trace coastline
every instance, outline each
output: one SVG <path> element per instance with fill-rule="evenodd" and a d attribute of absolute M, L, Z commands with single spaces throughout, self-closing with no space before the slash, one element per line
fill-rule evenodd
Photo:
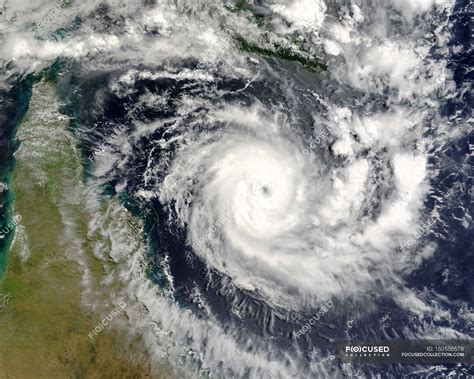
<path fill-rule="evenodd" d="M 121 330 L 118 326 L 126 320 L 126 306 L 92 340 L 88 334 L 117 306 L 111 293 L 101 293 L 100 297 L 91 296 L 85 302 L 84 285 L 84 270 L 88 271 L 94 283 L 101 283 L 104 266 L 94 258 L 94 242 L 88 239 L 88 215 L 84 205 L 86 193 L 83 186 L 84 170 L 81 164 L 81 153 L 72 134 L 68 129 L 69 118 L 59 113 L 59 99 L 52 84 L 44 80 L 34 85 L 30 106 L 16 135 L 22 142 L 15 154 L 16 164 L 12 176 L 9 194 L 14 195 L 14 215 L 22 217 L 15 231 L 7 234 L 12 241 L 5 273 L 0 285 L 0 294 L 4 300 L 0 309 L 0 374 L 21 378 L 54 377 L 97 377 L 98 373 L 106 372 L 115 377 L 153 378 L 172 377 L 168 374 L 152 374 L 150 359 L 138 333 L 131 340 L 129 330 Z"/>

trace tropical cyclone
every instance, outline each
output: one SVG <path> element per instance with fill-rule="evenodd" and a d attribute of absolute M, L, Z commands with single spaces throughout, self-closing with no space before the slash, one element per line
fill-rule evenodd
<path fill-rule="evenodd" d="M 181 222 L 188 228 L 188 243 L 209 266 L 231 277 L 237 286 L 264 300 L 270 305 L 298 309 L 315 306 L 332 298 L 358 297 L 364 300 L 366 292 L 381 282 L 388 284 L 399 280 L 394 265 L 397 261 L 399 238 L 393 233 L 399 227 L 379 228 L 376 242 L 370 240 L 379 220 L 362 216 L 374 213 L 371 207 L 382 200 L 381 193 L 376 191 L 375 173 L 378 168 L 367 159 L 359 158 L 341 165 L 323 159 L 321 148 L 313 150 L 311 155 L 303 156 L 304 144 L 298 134 L 287 137 L 292 125 L 276 125 L 257 108 L 250 111 L 240 110 L 239 117 L 235 117 L 237 110 L 224 108 L 217 112 L 215 118 L 226 127 L 212 135 L 193 133 L 176 155 L 161 187 L 160 198 L 163 203 L 173 204 Z M 411 190 L 423 184 L 423 176 L 413 182 Z M 386 171 L 382 180 L 391 180 L 392 174 Z M 417 208 L 412 206 L 411 211 L 416 212 Z M 388 242 L 380 245 L 382 239 Z M 386 205 L 384 211 L 390 211 Z"/>

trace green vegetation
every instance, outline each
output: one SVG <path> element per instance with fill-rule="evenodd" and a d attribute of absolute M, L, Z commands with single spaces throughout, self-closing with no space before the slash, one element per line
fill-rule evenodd
<path fill-rule="evenodd" d="M 66 38 L 72 35 L 80 28 L 82 23 L 82 19 L 80 17 L 76 17 L 72 23 L 71 24 L 64 27 L 58 29 L 54 31 L 50 37 L 51 38 L 56 41 L 58 41 Z"/>
<path fill-rule="evenodd" d="M 252 20 L 260 27 L 264 26 L 265 21 L 265 17 L 262 15 L 257 13 L 255 9 L 252 5 L 249 4 L 247 0 L 237 0 L 234 7 L 224 6 L 230 11 L 236 13 L 247 12 L 251 13 L 251 20 Z"/>
<path fill-rule="evenodd" d="M 253 11 L 253 7 L 246 1 L 248 0 L 238 0 L 235 5 L 235 8 L 234 8 L 236 12 L 247 11 Z"/>
<path fill-rule="evenodd" d="M 285 61 L 298 63 L 307 69 L 316 72 L 324 71 L 328 68 L 323 62 L 315 58 L 305 57 L 288 47 L 278 44 L 273 44 L 273 48 L 265 48 L 246 40 L 241 34 L 236 34 L 234 38 L 240 50 L 247 52 L 252 53 L 271 58 L 281 59 Z M 265 16 L 259 14 L 253 6 L 246 0 L 236 0 L 234 7 L 225 6 L 228 10 L 234 13 L 244 13 L 246 12 L 251 14 L 250 20 L 253 20 L 259 27 L 263 27 L 266 20 Z M 299 42 L 296 36 L 290 34 L 287 38 L 291 43 L 297 45 Z"/>
<path fill-rule="evenodd" d="M 272 58 L 275 58 L 291 62 L 295 62 L 301 64 L 306 68 L 312 71 L 323 71 L 327 69 L 326 65 L 317 59 L 306 58 L 294 52 L 288 48 L 278 45 L 274 45 L 275 50 L 260 47 L 246 40 L 242 36 L 238 35 L 235 38 L 235 39 L 240 49 L 247 52 L 253 53 Z"/>
<path fill-rule="evenodd" d="M 89 269 L 96 288 L 103 279 L 104 264 L 94 258 L 92 242 L 88 235 L 88 222 L 91 216 L 84 207 L 83 169 L 80 163 L 80 152 L 71 133 L 68 129 L 69 119 L 58 112 L 59 100 L 50 81 L 44 80 L 34 86 L 29 109 L 17 133 L 21 144 L 16 154 L 16 165 L 13 172 L 12 187 L 15 192 L 14 211 L 23 218 L 17 227 L 4 277 L 0 284 L 0 377 L 17 378 L 139 378 L 162 377 L 151 373 L 149 358 L 141 343 L 139 336 L 132 341 L 119 330 L 111 325 L 92 339 L 88 335 L 100 319 L 100 315 L 83 306 L 84 293 L 81 285 L 83 268 L 75 261 L 78 245 L 84 253 L 81 257 Z M 114 307 L 110 302 L 110 293 L 98 291 L 96 302 L 107 313 Z M 163 368 L 163 377 L 173 377 Z"/>

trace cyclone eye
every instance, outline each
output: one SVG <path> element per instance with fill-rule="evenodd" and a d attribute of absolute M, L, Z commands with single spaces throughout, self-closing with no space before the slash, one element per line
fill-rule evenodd
<path fill-rule="evenodd" d="M 264 185 L 261 188 L 261 193 L 265 196 L 271 196 L 271 190 L 268 186 Z"/>

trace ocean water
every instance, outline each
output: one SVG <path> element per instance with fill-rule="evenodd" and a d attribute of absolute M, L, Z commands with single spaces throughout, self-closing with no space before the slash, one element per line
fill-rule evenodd
<path fill-rule="evenodd" d="M 257 378 L 429 375 L 472 375 L 472 365 L 352 365 L 338 363 L 334 356 L 335 341 L 348 340 L 472 338 L 473 303 L 472 152 L 472 6 L 467 2 L 419 1 L 295 2 L 259 2 L 244 9 L 226 2 L 87 2 L 60 6 L 50 20 L 40 16 L 57 7 L 19 2 L 3 13 L 10 23 L 1 30 L 5 53 L 2 132 L 8 141 L 14 141 L 14 132 L 26 110 L 33 82 L 47 76 L 57 87 L 62 111 L 72 119 L 70 127 L 81 146 L 91 212 L 104 198 L 118 198 L 124 207 L 143 222 L 143 230 L 136 231 L 145 246 L 124 257 L 117 252 L 131 241 L 110 230 L 111 248 L 97 246 L 96 259 L 115 262 L 118 270 L 106 273 L 106 281 L 121 283 L 117 296 L 127 303 L 128 324 L 122 328 L 143 336 L 154 362 L 169 361 L 182 376 Z M 14 143 L 2 153 L 2 173 L 7 184 L 12 171 Z M 5 193 L 3 221 L 11 218 L 12 190 Z M 309 68 L 308 57 L 327 64 L 327 70 Z M 90 221 L 89 231 L 100 229 L 100 216 Z M 282 53 L 281 45 L 303 58 L 294 59 Z M 7 258 L 7 244 L 2 250 L 3 267 Z M 236 35 L 249 42 L 243 47 Z M 318 322 L 307 327 L 314 316 Z"/>

